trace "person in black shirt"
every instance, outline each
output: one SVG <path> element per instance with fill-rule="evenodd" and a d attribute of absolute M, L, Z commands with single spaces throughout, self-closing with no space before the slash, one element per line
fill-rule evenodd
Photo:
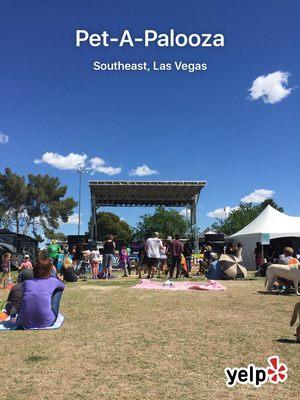
<path fill-rule="evenodd" d="M 183 253 L 186 260 L 188 271 L 189 272 L 191 272 L 191 259 L 193 248 L 192 244 L 190 240 L 187 240 L 184 245 Z"/>
<path fill-rule="evenodd" d="M 104 243 L 103 252 L 103 268 L 104 278 L 108 279 L 111 275 L 111 271 L 114 259 L 115 251 L 115 244 L 113 240 L 113 235 L 107 235 L 107 239 Z"/>

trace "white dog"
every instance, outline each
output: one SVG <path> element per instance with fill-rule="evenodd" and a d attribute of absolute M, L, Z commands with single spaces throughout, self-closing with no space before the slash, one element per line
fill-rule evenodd
<path fill-rule="evenodd" d="M 275 264 L 271 264 L 268 268 L 266 272 L 265 285 L 267 289 L 268 293 L 270 293 L 273 285 L 276 279 L 280 278 L 284 278 L 288 280 L 293 281 L 294 287 L 297 295 L 300 295 L 298 288 L 298 287 L 300 280 L 300 271 L 298 267 L 298 265 L 296 265 L 291 268 L 291 266 L 287 265 Z"/>

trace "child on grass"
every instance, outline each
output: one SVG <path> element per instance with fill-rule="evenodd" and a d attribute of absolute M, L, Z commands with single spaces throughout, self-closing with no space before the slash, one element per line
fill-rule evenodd
<path fill-rule="evenodd" d="M 9 253 L 5 253 L 2 258 L 1 267 L 2 273 L 1 282 L 3 285 L 3 289 L 7 288 L 8 284 L 11 279 L 10 273 L 11 269 L 11 254 Z"/>

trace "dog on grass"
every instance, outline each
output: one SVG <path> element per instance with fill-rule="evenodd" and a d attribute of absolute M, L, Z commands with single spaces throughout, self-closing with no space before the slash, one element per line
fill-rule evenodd
<path fill-rule="evenodd" d="M 300 280 L 300 274 L 299 263 L 296 267 L 292 268 L 289 265 L 273 264 L 267 268 L 265 281 L 265 285 L 268 293 L 271 293 L 271 289 L 274 283 L 277 279 L 283 278 L 288 280 L 293 281 L 294 287 L 297 295 L 300 295 L 298 287 Z"/>
<path fill-rule="evenodd" d="M 297 304 L 296 302 L 293 313 L 290 323 L 291 328 L 296 322 L 297 320 L 298 319 L 299 326 L 296 328 L 296 339 L 300 344 L 300 302 L 298 302 Z"/>
<path fill-rule="evenodd" d="M 136 271 L 136 276 L 137 274 L 140 279 L 141 277 L 142 266 L 141 263 L 136 260 L 132 260 L 131 263 L 131 267 L 135 269 Z"/>

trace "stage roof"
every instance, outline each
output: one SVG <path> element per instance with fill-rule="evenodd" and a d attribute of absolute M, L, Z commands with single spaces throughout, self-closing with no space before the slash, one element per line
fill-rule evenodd
<path fill-rule="evenodd" d="M 171 207 L 182 206 L 187 206 L 192 204 L 194 200 L 197 202 L 202 188 L 207 185 L 205 181 L 117 181 L 90 181 L 89 185 L 92 199 L 95 198 L 96 207 L 105 206 L 157 206 L 162 205 Z"/>

